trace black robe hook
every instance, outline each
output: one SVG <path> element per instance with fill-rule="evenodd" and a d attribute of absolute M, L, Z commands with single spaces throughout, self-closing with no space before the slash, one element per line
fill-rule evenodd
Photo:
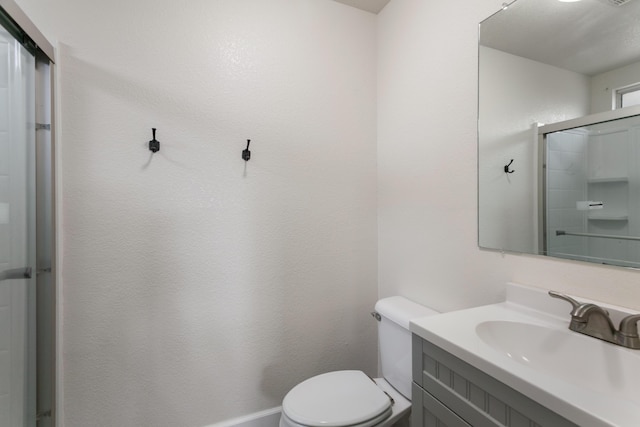
<path fill-rule="evenodd" d="M 160 143 L 156 138 L 156 128 L 152 128 L 152 132 L 153 138 L 149 143 L 149 150 L 155 153 L 160 150 Z"/>
<path fill-rule="evenodd" d="M 504 166 L 504 172 L 510 174 L 515 172 L 515 170 L 509 170 L 510 167 L 514 160 L 515 159 L 511 159 L 511 160 L 508 164 Z"/>
<path fill-rule="evenodd" d="M 246 149 L 242 151 L 242 159 L 246 161 L 249 161 L 251 157 L 251 153 L 249 149 L 250 141 L 252 140 L 248 139 L 247 141 L 247 145 Z"/>

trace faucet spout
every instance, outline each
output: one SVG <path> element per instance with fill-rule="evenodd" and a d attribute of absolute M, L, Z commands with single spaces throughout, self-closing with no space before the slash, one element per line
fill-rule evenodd
<path fill-rule="evenodd" d="M 593 303 L 580 303 L 571 297 L 554 291 L 548 291 L 549 295 L 554 298 L 562 299 L 572 304 L 571 319 L 568 329 L 631 349 L 640 349 L 640 335 L 637 323 L 640 321 L 640 314 L 630 315 L 624 318 L 620 323 L 619 331 L 616 329 L 607 310 Z"/>
<path fill-rule="evenodd" d="M 631 315 L 624 318 L 620 324 L 619 330 L 616 329 L 607 310 L 593 303 L 581 303 L 569 296 L 553 291 L 549 291 L 549 295 L 554 298 L 562 299 L 570 303 L 572 307 L 570 314 L 571 320 L 568 329 L 596 338 L 631 349 L 640 349 L 640 336 L 637 323 L 640 321 L 640 314 Z"/>

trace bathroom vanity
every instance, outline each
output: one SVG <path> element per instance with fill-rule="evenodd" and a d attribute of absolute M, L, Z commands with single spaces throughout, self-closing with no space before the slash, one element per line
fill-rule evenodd
<path fill-rule="evenodd" d="M 412 427 L 435 426 L 460 427 L 465 426 L 554 427 L 577 426 L 602 427 L 640 427 L 640 350 L 630 350 L 568 330 L 570 307 L 563 302 L 550 298 L 544 290 L 509 283 L 507 287 L 507 300 L 503 303 L 447 313 L 411 322 L 413 353 Z M 606 306 L 616 324 L 628 313 L 620 307 Z"/>
<path fill-rule="evenodd" d="M 494 427 L 498 426 L 521 427 L 543 426 L 564 427 L 576 427 L 576 425 L 478 369 L 414 334 L 413 339 L 413 376 L 414 380 L 412 394 L 412 427 L 430 427 L 444 424 L 448 427 Z"/>

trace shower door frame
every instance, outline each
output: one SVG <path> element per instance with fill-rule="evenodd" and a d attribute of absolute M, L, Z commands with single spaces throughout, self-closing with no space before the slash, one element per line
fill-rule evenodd
<path fill-rule="evenodd" d="M 0 0 L 0 13 L 9 18 L 9 23 L 23 38 L 22 42 L 35 50 L 36 68 L 35 72 L 36 84 L 36 199 L 36 244 L 37 272 L 36 286 L 38 290 L 35 303 L 36 309 L 36 414 L 37 427 L 54 427 L 59 424 L 60 416 L 58 394 L 59 353 L 58 304 L 60 291 L 58 287 L 57 231 L 58 227 L 56 195 L 56 160 L 58 156 L 55 134 L 55 52 L 53 47 L 35 25 L 13 0 Z"/>
<path fill-rule="evenodd" d="M 538 135 L 538 157 L 539 167 L 538 172 L 539 200 L 538 213 L 539 231 L 538 236 L 540 247 L 539 253 L 543 255 L 549 255 L 548 244 L 549 237 L 547 227 L 547 135 L 556 132 L 564 131 L 633 117 L 640 116 L 640 105 L 636 105 L 602 112 L 537 127 Z M 627 265 L 624 261 L 612 260 L 608 260 L 610 265 L 614 265 L 631 268 L 639 268 L 634 265 Z M 586 258 L 580 260 L 588 262 L 601 263 L 597 258 L 590 259 Z"/>

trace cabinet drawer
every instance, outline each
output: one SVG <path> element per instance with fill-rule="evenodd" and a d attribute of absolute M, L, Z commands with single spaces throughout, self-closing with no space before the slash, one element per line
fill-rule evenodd
<path fill-rule="evenodd" d="M 412 402 L 411 427 L 472 427 L 432 396 L 414 383 L 412 393 Z"/>
<path fill-rule="evenodd" d="M 413 378 L 416 383 L 472 426 L 479 427 L 577 427 L 578 426 L 513 389 L 420 337 L 414 335 L 413 344 Z"/>

